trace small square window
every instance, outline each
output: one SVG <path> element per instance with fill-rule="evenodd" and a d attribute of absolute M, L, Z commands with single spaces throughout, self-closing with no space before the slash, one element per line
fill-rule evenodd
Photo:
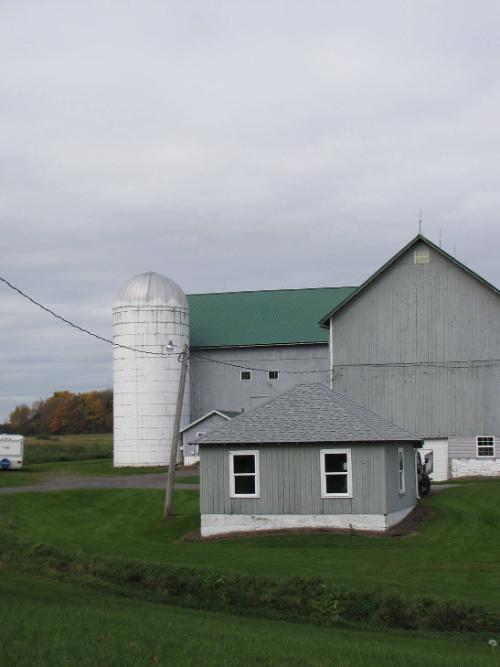
<path fill-rule="evenodd" d="M 494 436 L 477 436 L 477 457 L 495 457 L 495 440 Z"/>
<path fill-rule="evenodd" d="M 259 452 L 252 449 L 252 451 L 229 452 L 230 491 L 231 498 L 255 498 L 259 497 Z"/>
<path fill-rule="evenodd" d="M 429 264 L 430 260 L 429 249 L 427 248 L 423 248 L 419 249 L 414 250 L 414 264 Z"/>
<path fill-rule="evenodd" d="M 240 374 L 240 380 L 243 381 L 251 381 L 252 378 L 251 371 L 241 371 Z"/>
<path fill-rule="evenodd" d="M 336 449 L 334 450 L 321 450 L 320 455 L 321 481 L 321 494 L 323 498 L 336 497 L 352 497 L 352 480 L 351 453 L 351 449 Z"/>
<path fill-rule="evenodd" d="M 278 380 L 279 378 L 279 371 L 275 370 L 270 370 L 268 373 L 268 379 L 271 380 Z"/>

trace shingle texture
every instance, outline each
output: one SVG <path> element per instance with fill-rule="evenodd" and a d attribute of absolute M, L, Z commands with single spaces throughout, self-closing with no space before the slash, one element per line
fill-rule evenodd
<path fill-rule="evenodd" d="M 226 424 L 200 438 L 200 444 L 231 444 L 337 442 L 400 442 L 404 441 L 419 442 L 418 438 L 339 393 L 331 391 L 322 384 L 301 384 L 246 413 L 239 415 Z"/>

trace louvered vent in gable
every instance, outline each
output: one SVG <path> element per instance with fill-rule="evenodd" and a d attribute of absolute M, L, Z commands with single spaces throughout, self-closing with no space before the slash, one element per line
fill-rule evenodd
<path fill-rule="evenodd" d="M 414 264 L 428 264 L 430 261 L 429 249 L 427 248 L 419 248 L 421 249 L 416 249 L 414 252 Z"/>

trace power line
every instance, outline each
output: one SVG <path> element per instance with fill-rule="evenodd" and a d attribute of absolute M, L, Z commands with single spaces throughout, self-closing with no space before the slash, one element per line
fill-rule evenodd
<path fill-rule="evenodd" d="M 500 365 L 500 358 L 478 359 L 466 361 L 462 360 L 455 360 L 443 362 L 438 361 L 418 362 L 387 362 L 355 363 L 333 364 L 334 373 L 340 369 L 373 368 L 445 368 L 449 369 L 472 368 Z M 121 344 L 93 332 L 60 315 L 33 298 L 0 275 L 0 281 L 27 300 L 47 313 L 71 327 L 96 339 L 118 348 L 146 355 L 165 357 L 170 356 L 176 356 L 179 363 L 181 354 L 176 352 L 155 352 Z M 188 356 L 207 362 L 249 371 L 267 373 L 275 368 L 259 368 L 222 360 L 214 359 L 191 351 Z M 292 375 L 303 375 L 323 373 L 329 373 L 330 369 L 302 370 L 296 370 L 278 369 L 280 373 Z M 174 347 L 180 348 L 176 344 Z"/>
<path fill-rule="evenodd" d="M 15 286 L 7 280 L 0 276 L 0 281 L 7 285 L 11 289 L 41 309 L 69 326 L 95 338 L 101 341 L 112 345 L 115 347 L 131 351 L 158 356 L 169 356 L 175 353 L 154 352 L 128 346 L 117 343 L 112 340 L 97 334 L 77 324 L 58 314 L 49 308 L 45 306 Z"/>
<path fill-rule="evenodd" d="M 214 359 L 200 355 L 194 352 L 190 353 L 191 358 L 195 358 L 210 362 L 232 367 L 243 370 L 247 370 L 257 372 L 268 372 L 271 370 L 278 370 L 279 373 L 292 374 L 292 375 L 299 374 L 328 373 L 328 369 L 323 369 L 300 371 L 296 371 L 281 369 L 269 368 L 271 369 L 256 368 L 249 366 L 238 364 L 237 363 Z"/>
<path fill-rule="evenodd" d="M 118 348 L 143 354 L 163 357 L 168 356 L 177 356 L 180 364 L 180 353 L 174 352 L 155 352 L 121 344 L 93 332 L 81 326 L 62 316 L 33 298 L 4 278 L 0 275 L 0 281 L 27 300 L 52 316 L 73 328 L 97 339 Z M 189 356 L 198 358 L 211 363 L 215 363 L 223 365 L 256 372 L 267 372 L 274 369 L 253 368 L 225 361 L 213 359 L 191 352 Z M 280 370 L 281 373 L 294 374 L 304 374 L 329 372 L 321 369 L 316 371 L 296 371 Z M 179 349 L 179 346 L 172 344 Z"/>

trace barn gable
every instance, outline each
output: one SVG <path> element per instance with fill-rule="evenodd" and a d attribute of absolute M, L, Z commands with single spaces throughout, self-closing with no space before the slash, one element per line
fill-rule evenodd
<path fill-rule="evenodd" d="M 346 299 L 321 320 L 323 326 L 330 326 L 330 349 L 333 387 L 385 417 L 424 438 L 447 438 L 451 436 L 472 436 L 500 432 L 500 415 L 497 409 L 497 399 L 500 389 L 500 302 L 498 289 L 456 260 L 420 234 Z"/>
<path fill-rule="evenodd" d="M 413 250 L 415 252 L 419 247 L 426 246 L 439 255 L 452 263 L 491 290 L 498 296 L 500 292 L 497 288 L 475 272 L 432 242 L 422 234 L 419 234 L 399 251 L 357 288 L 355 288 L 331 309 L 320 321 L 320 326 L 324 328 L 328 328 L 330 319 L 332 317 L 349 303 L 356 299 L 359 294 L 365 290 L 396 262 L 402 257 Z M 414 256 L 414 264 L 423 264 L 428 263 L 422 255 L 420 260 Z"/>

